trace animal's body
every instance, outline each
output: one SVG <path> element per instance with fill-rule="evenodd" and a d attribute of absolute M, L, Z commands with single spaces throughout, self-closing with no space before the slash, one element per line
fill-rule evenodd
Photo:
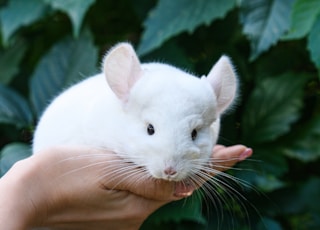
<path fill-rule="evenodd" d="M 108 149 L 136 164 L 145 168 L 152 177 L 176 181 L 186 180 L 208 163 L 213 147 L 216 143 L 219 131 L 220 116 L 228 108 L 235 98 L 237 83 L 233 68 L 228 58 L 224 56 L 214 65 L 207 77 L 198 78 L 170 65 L 157 63 L 141 64 L 131 46 L 125 43 L 121 43 L 113 48 L 106 56 L 104 60 L 102 73 L 84 80 L 66 90 L 52 101 L 42 116 L 36 129 L 33 142 L 33 152 L 37 153 L 45 148 L 62 145 L 83 145 Z"/>

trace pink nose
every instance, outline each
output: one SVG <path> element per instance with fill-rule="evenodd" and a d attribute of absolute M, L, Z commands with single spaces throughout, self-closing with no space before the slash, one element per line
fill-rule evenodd
<path fill-rule="evenodd" d="M 175 175 L 177 172 L 173 167 L 169 167 L 165 169 L 164 172 L 166 175 L 171 176 Z"/>

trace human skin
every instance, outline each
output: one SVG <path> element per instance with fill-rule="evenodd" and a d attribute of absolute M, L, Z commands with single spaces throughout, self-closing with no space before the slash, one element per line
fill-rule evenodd
<path fill-rule="evenodd" d="M 132 176 L 122 175 L 114 175 L 117 171 L 117 156 L 109 152 L 79 147 L 58 147 L 49 149 L 18 162 L 0 179 L 0 229 L 15 230 L 29 229 L 35 227 L 48 227 L 56 229 L 75 229 L 79 230 L 86 229 L 119 229 L 123 230 L 138 229 L 146 218 L 157 209 L 168 203 L 191 195 L 196 188 L 189 187 L 182 190 L 176 188 L 176 183 L 162 180 L 154 180 L 150 178 L 141 179 L 140 171 Z M 217 170 L 223 171 L 252 155 L 252 150 L 243 145 L 236 145 L 230 147 L 216 146 L 211 157 L 219 159 L 218 164 L 213 167 Z M 113 167 L 105 167 L 109 163 Z M 91 155 L 99 157 L 87 157 Z"/>

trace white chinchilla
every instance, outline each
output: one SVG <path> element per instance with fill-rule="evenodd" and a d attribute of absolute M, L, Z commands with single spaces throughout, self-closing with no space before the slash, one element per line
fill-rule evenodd
<path fill-rule="evenodd" d="M 40 120 L 35 132 L 33 143 L 33 154 L 45 148 L 61 145 L 83 145 L 110 150 L 131 162 L 144 168 L 152 177 L 175 181 L 182 181 L 201 170 L 204 165 L 208 165 L 213 147 L 216 143 L 219 130 L 220 115 L 230 106 L 236 96 L 237 82 L 235 73 L 228 57 L 222 56 L 209 73 L 207 77 L 198 78 L 170 65 L 157 63 L 141 64 L 131 45 L 127 43 L 119 43 L 104 57 L 102 73 L 86 79 L 71 87 L 55 98 L 45 111 Z"/>

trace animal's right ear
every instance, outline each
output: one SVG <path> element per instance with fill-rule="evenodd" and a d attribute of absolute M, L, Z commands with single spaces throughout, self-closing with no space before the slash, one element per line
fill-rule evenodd
<path fill-rule="evenodd" d="M 210 71 L 207 77 L 202 79 L 209 82 L 216 96 L 217 102 L 217 108 L 218 114 L 222 114 L 232 103 L 236 97 L 237 85 L 237 81 L 236 74 L 233 68 L 233 66 L 230 60 L 227 56 L 222 56 Z"/>
<path fill-rule="evenodd" d="M 141 76 L 142 75 L 142 71 L 140 62 L 132 46 L 128 43 L 120 43 L 114 47 L 108 52 L 103 61 L 103 71 L 107 81 L 110 87 L 116 95 L 121 101 L 126 102 L 128 99 L 131 89 Z"/>

